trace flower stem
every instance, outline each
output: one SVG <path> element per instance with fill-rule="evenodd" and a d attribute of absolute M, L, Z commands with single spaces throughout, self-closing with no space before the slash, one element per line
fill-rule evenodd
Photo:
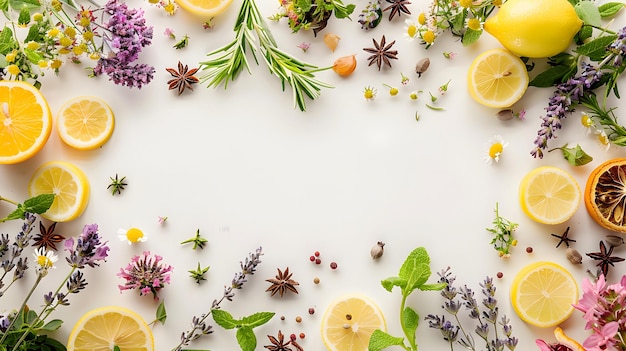
<path fill-rule="evenodd" d="M 39 274 L 33 286 L 28 293 L 18 311 L 19 311 L 11 321 L 10 325 L 7 327 L 6 331 L 0 339 L 0 345 L 4 345 L 3 344 L 6 338 L 10 334 L 9 332 L 14 325 L 20 314 L 24 313 L 25 307 L 28 301 L 34 292 L 40 282 L 45 275 L 46 274 Z M 26 336 L 26 331 L 20 339 L 20 343 Z M 18 344 L 19 346 L 19 343 L 16 343 L 16 348 Z"/>

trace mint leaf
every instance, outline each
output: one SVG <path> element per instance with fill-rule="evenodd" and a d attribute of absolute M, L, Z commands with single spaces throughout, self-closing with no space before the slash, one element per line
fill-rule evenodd
<path fill-rule="evenodd" d="M 212 312 L 212 316 L 214 320 L 217 324 L 225 329 L 233 329 L 239 326 L 239 321 L 233 318 L 231 314 L 223 310 L 219 309 L 213 309 Z"/>
<path fill-rule="evenodd" d="M 409 338 L 410 338 L 409 342 L 414 345 L 415 341 L 415 336 L 416 332 L 419 322 L 419 316 L 416 311 L 411 308 L 407 306 L 402 312 L 400 317 L 401 319 L 401 323 L 403 330 L 404 334 Z"/>
<path fill-rule="evenodd" d="M 18 25 L 24 27 L 30 22 L 30 10 L 27 8 L 22 8 L 18 16 Z"/>
<path fill-rule="evenodd" d="M 581 20 L 586 24 L 599 27 L 602 26 L 600 12 L 593 2 L 588 0 L 580 1 L 574 6 L 576 13 Z"/>
<path fill-rule="evenodd" d="M 414 290 L 427 281 L 431 274 L 430 267 L 430 259 L 424 247 L 419 247 L 411 252 L 401 267 L 399 274 L 400 278 L 406 279 L 406 285 L 403 290 L 403 295 L 407 296 Z"/>
<path fill-rule="evenodd" d="M 54 331 L 60 328 L 63 323 L 63 321 L 58 319 L 54 319 L 45 324 L 43 327 L 39 328 L 39 330 L 52 331 Z"/>
<path fill-rule="evenodd" d="M 10 220 L 21 219 L 23 219 L 25 213 L 22 207 L 23 206 L 18 206 L 18 208 L 12 212 L 7 216 L 4 219 L 0 220 L 0 223 L 3 222 Z"/>
<path fill-rule="evenodd" d="M 394 286 L 398 286 L 403 290 L 407 283 L 407 280 L 399 277 L 390 277 L 383 280 L 382 279 L 381 284 L 387 291 L 391 292 Z"/>
<path fill-rule="evenodd" d="M 264 324 L 271 320 L 275 313 L 273 312 L 259 312 L 252 315 L 248 316 L 242 318 L 240 322 L 241 327 L 245 327 L 254 328 Z"/>
<path fill-rule="evenodd" d="M 242 351 L 254 351 L 256 347 L 257 341 L 256 343 L 256 338 L 252 328 L 246 327 L 237 328 L 236 337 L 239 345 Z"/>
<path fill-rule="evenodd" d="M 114 345 L 114 351 L 121 351 L 120 347 L 116 345 Z"/>
<path fill-rule="evenodd" d="M 608 2 L 598 6 L 598 9 L 601 17 L 604 18 L 609 17 L 614 15 L 618 12 L 623 8 L 624 8 L 624 4 L 619 2 Z"/>
<path fill-rule="evenodd" d="M 24 201 L 24 209 L 23 207 L 24 212 L 28 212 L 36 214 L 41 214 L 47 211 L 51 206 L 54 200 L 55 196 L 54 194 L 42 194 L 35 196 Z"/>
<path fill-rule="evenodd" d="M 483 30 L 477 30 L 467 29 L 463 35 L 462 38 L 462 43 L 464 46 L 468 46 L 474 43 L 479 39 L 482 34 Z"/>
<path fill-rule="evenodd" d="M 553 86 L 563 81 L 567 77 L 573 74 L 576 70 L 576 66 L 557 65 L 549 68 L 545 71 L 539 74 L 529 82 L 529 86 L 542 87 L 542 88 L 549 87 Z"/>
<path fill-rule="evenodd" d="M 6 26 L 5 25 L 1 32 L 0 33 L 0 54 L 6 55 L 7 54 L 14 48 L 18 45 L 17 44 L 14 39 L 13 36 L 13 32 L 10 27 Z"/>
<path fill-rule="evenodd" d="M 432 284 L 422 284 L 419 288 L 420 290 L 425 291 L 437 291 L 441 290 L 447 286 L 447 284 L 445 283 L 436 283 Z"/>
<path fill-rule="evenodd" d="M 581 148 L 579 144 L 572 148 L 566 148 L 567 144 L 560 148 L 562 152 L 564 157 L 571 165 L 575 166 L 579 166 L 587 164 L 591 162 L 594 159 L 589 155 Z"/>
<path fill-rule="evenodd" d="M 369 341 L 368 346 L 368 351 L 379 351 L 392 346 L 404 346 L 404 338 L 399 337 L 395 337 L 381 330 L 377 329 L 372 334 Z"/>
<path fill-rule="evenodd" d="M 617 35 L 605 35 L 577 47 L 574 51 L 579 54 L 585 56 L 600 58 L 601 59 L 604 55 L 606 51 L 606 47 L 610 44 L 615 41 Z"/>
<path fill-rule="evenodd" d="M 156 321 L 157 319 L 160 323 L 164 324 L 167 318 L 167 313 L 166 311 L 164 302 L 162 302 L 158 305 L 156 313 Z"/>

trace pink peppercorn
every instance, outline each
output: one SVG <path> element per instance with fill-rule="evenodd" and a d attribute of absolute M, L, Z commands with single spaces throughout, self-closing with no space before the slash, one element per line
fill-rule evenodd
<path fill-rule="evenodd" d="M 320 263 L 321 265 L 321 259 L 317 258 L 315 259 L 315 263 L 319 265 Z"/>
<path fill-rule="evenodd" d="M 308 313 L 311 315 L 313 315 L 315 313 L 315 309 L 312 307 L 308 309 Z"/>
<path fill-rule="evenodd" d="M 309 258 L 311 262 L 315 262 L 316 259 L 315 256 L 310 256 L 310 258 Z"/>
<path fill-rule="evenodd" d="M 291 341 L 296 341 L 296 335 L 292 333 L 290 336 Z"/>
<path fill-rule="evenodd" d="M 299 335 L 300 339 L 304 339 L 305 337 L 305 333 L 300 333 Z"/>
<path fill-rule="evenodd" d="M 319 251 L 315 251 L 314 254 L 315 257 L 319 257 L 320 256 L 320 252 Z"/>
<path fill-rule="evenodd" d="M 502 272 L 498 272 L 497 274 L 497 278 L 501 279 L 503 277 L 503 273 Z"/>
<path fill-rule="evenodd" d="M 336 270 L 338 266 L 336 262 L 331 262 L 330 264 L 330 268 L 334 270 L 335 268 Z"/>

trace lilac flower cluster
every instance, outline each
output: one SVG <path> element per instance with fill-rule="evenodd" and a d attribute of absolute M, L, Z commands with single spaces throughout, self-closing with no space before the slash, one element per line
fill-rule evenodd
<path fill-rule="evenodd" d="M 108 22 L 103 24 L 109 33 L 105 34 L 104 41 L 111 51 L 108 56 L 100 58 L 92 73 L 96 76 L 106 73 L 115 84 L 131 87 L 141 88 L 144 84 L 148 84 L 153 78 L 155 72 L 155 68 L 146 64 L 131 64 L 137 60 L 143 47 L 150 45 L 153 34 L 153 28 L 146 26 L 143 10 L 139 9 L 129 9 L 125 3 L 117 0 L 109 0 L 104 8 L 104 13 L 109 15 Z"/>
<path fill-rule="evenodd" d="M 573 307 L 584 313 L 583 317 L 586 321 L 585 329 L 592 330 L 592 334 L 583 342 L 583 347 L 588 351 L 613 350 L 626 350 L 626 345 L 624 341 L 626 336 L 626 275 L 622 277 L 618 283 L 607 285 L 604 275 L 600 275 L 595 283 L 587 279 L 582 282 L 583 296 Z"/>
<path fill-rule="evenodd" d="M 32 235 L 31 233 L 34 227 L 36 216 L 30 213 L 25 213 L 24 217 L 25 219 L 20 231 L 16 236 L 14 241 L 11 245 L 8 234 L 0 234 L 0 268 L 3 272 L 0 276 L 0 295 L 1 297 L 8 287 L 2 290 L 5 286 L 3 280 L 8 273 L 13 271 L 13 278 L 10 284 L 23 277 L 28 267 L 27 257 L 21 257 L 24 248 L 29 246 Z"/>
<path fill-rule="evenodd" d="M 125 269 L 121 269 L 117 276 L 122 278 L 126 281 L 124 285 L 117 285 L 121 292 L 126 290 L 139 289 L 140 296 L 152 293 L 154 300 L 158 300 L 158 293 L 165 285 L 170 283 L 170 277 L 173 267 L 163 262 L 163 257 L 158 255 L 151 256 L 150 251 L 145 251 L 142 256 L 135 256 L 131 259 L 131 263 L 127 265 Z"/>
<path fill-rule="evenodd" d="M 600 80 L 602 73 L 598 71 L 595 67 L 587 63 L 583 63 L 581 73 L 563 83 L 558 84 L 554 93 L 549 102 L 548 107 L 545 108 L 546 112 L 537 137 L 534 142 L 536 146 L 531 152 L 532 157 L 543 157 L 543 149 L 547 148 L 548 140 L 556 138 L 556 130 L 562 127 L 561 120 L 567 117 L 568 114 L 574 112 L 574 106 L 580 102 L 586 92 L 596 83 Z"/>
<path fill-rule="evenodd" d="M 508 318 L 504 315 L 499 318 L 497 303 L 495 296 L 496 289 L 492 279 L 488 277 L 480 284 L 483 296 L 482 304 L 484 308 L 481 310 L 472 290 L 465 285 L 458 289 L 453 285 L 456 278 L 450 274 L 450 266 L 438 273 L 440 283 L 445 283 L 446 287 L 440 291 L 444 301 L 442 308 L 454 318 L 454 322 L 446 319 L 445 315 L 436 315 L 430 314 L 425 318 L 431 328 L 440 330 L 444 340 L 449 343 L 451 350 L 457 341 L 463 348 L 470 350 L 477 350 L 474 338 L 466 332 L 467 328 L 462 327 L 458 314 L 462 306 L 468 311 L 469 317 L 477 322 L 474 333 L 480 337 L 485 343 L 484 349 L 490 351 L 501 350 L 505 347 L 509 350 L 514 350 L 518 342 L 517 338 L 512 335 L 512 327 Z M 503 338 L 498 337 L 499 334 L 497 330 L 499 324 L 503 333 Z M 489 336 L 492 327 L 495 337 Z M 459 330 L 462 334 L 459 339 Z M 460 300 L 456 298 L 460 296 Z"/>
<path fill-rule="evenodd" d="M 64 241 L 65 250 L 68 251 L 67 261 L 72 267 L 82 269 L 87 265 L 91 267 L 99 266 L 98 261 L 102 261 L 105 260 L 110 249 L 107 245 L 107 242 L 102 243 L 98 231 L 98 224 L 92 224 L 90 225 L 85 225 L 82 232 L 78 237 L 75 246 L 74 238 L 70 238 Z"/>
<path fill-rule="evenodd" d="M 236 273 L 229 286 L 225 286 L 224 289 L 223 295 L 219 300 L 215 299 L 212 303 L 210 312 L 201 314 L 200 317 L 194 316 L 192 319 L 192 326 L 191 330 L 182 332 L 180 344 L 171 350 L 174 351 L 181 351 L 183 346 L 189 345 L 191 341 L 198 339 L 203 335 L 206 335 L 212 333 L 212 326 L 208 325 L 205 321 L 214 309 L 219 309 L 222 301 L 225 300 L 232 301 L 233 297 L 235 296 L 234 289 L 242 289 L 245 282 L 247 282 L 246 275 L 253 275 L 256 271 L 257 266 L 261 263 L 260 256 L 263 255 L 261 246 L 255 250 L 255 253 L 249 253 L 245 260 L 240 262 L 241 271 Z"/>

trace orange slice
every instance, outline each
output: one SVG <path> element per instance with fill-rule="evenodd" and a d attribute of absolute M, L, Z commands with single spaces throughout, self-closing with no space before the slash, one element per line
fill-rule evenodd
<path fill-rule="evenodd" d="M 32 157 L 43 148 L 50 135 L 52 127 L 52 119 L 50 110 L 46 100 L 39 90 L 30 84 L 19 81 L 0 81 L 0 164 L 12 164 L 24 161 Z"/>
<path fill-rule="evenodd" d="M 586 208 L 589 214 L 598 224 L 607 229 L 618 232 L 626 233 L 626 158 L 616 158 L 605 162 L 592 171 L 587 180 L 584 195 L 584 200 Z"/>

